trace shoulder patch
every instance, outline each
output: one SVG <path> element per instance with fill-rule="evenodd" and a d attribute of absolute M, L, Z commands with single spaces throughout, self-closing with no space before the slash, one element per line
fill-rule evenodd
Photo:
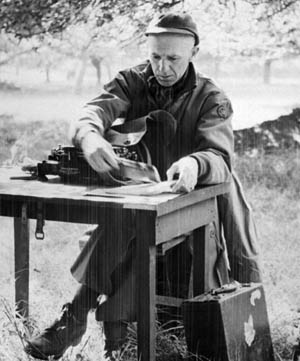
<path fill-rule="evenodd" d="M 230 101 L 223 101 L 217 108 L 217 113 L 221 118 L 226 119 L 232 114 L 232 107 Z"/>

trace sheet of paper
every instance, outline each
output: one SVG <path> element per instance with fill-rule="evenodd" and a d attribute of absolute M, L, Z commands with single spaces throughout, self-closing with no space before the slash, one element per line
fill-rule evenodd
<path fill-rule="evenodd" d="M 118 195 L 124 196 L 128 195 L 143 196 L 151 196 L 163 194 L 167 193 L 175 197 L 179 195 L 172 192 L 172 186 L 176 181 L 164 181 L 164 182 L 133 185 L 121 186 L 120 187 L 104 188 L 95 189 L 85 194 L 88 195 L 93 195 L 93 196 L 97 195 L 101 196 L 105 195 L 105 194 L 109 196 Z"/>

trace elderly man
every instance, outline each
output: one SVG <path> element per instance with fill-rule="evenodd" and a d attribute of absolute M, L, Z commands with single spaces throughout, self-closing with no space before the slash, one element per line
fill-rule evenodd
<path fill-rule="evenodd" d="M 232 171 L 233 135 L 231 124 L 232 112 L 231 104 L 224 92 L 217 87 L 213 81 L 197 72 L 192 62 L 198 51 L 199 37 L 196 25 L 190 15 L 169 13 L 160 17 L 150 25 L 146 33 L 149 49 L 149 61 L 121 72 L 104 88 L 103 93 L 84 107 L 82 116 L 73 128 L 72 140 L 75 145 L 81 148 L 90 166 L 99 173 L 108 172 L 119 168 L 119 161 L 110 143 L 105 140 L 105 134 L 116 119 L 123 118 L 127 122 L 142 118 L 147 121 L 147 131 L 143 140 L 149 151 L 153 164 L 157 166 L 162 178 L 175 181 L 173 192 L 190 192 L 198 185 L 205 185 L 231 181 L 231 192 L 219 198 L 218 203 L 223 236 L 226 240 L 231 278 L 243 282 L 260 281 L 255 240 L 256 235 L 249 208 L 244 199 L 241 188 Z M 77 344 L 86 330 L 88 311 L 96 307 L 96 319 L 104 321 L 106 359 L 113 359 L 113 351 L 120 347 L 126 335 L 126 321 L 135 321 L 135 238 L 134 213 L 108 213 L 92 233 L 85 247 L 72 267 L 72 274 L 81 285 L 72 302 L 64 306 L 62 316 L 39 335 L 29 341 L 25 351 L 36 358 L 45 359 L 51 355 L 58 359 L 69 346 Z M 173 263 L 184 264 L 182 258 L 188 259 L 189 251 L 180 244 L 174 251 Z M 175 278 L 187 284 L 188 278 L 184 269 L 172 267 L 179 270 Z M 186 292 L 175 286 L 170 293 L 186 296 Z M 218 250 L 222 249 L 221 241 Z"/>

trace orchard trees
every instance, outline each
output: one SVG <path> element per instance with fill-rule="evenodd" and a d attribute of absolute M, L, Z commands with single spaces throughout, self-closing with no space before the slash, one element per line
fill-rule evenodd
<path fill-rule="evenodd" d="M 180 5 L 184 0 L 74 0 L 70 1 L 60 0 L 0 0 L 0 39 L 8 36 L 16 41 L 20 49 L 26 41 L 35 43 L 34 49 L 39 49 L 38 54 L 45 67 L 48 81 L 49 73 L 53 61 L 58 61 L 58 53 L 68 57 L 80 59 L 80 67 L 76 82 L 76 90 L 80 91 L 87 63 L 91 61 L 96 70 L 98 83 L 101 83 L 101 66 L 104 62 L 106 56 L 108 43 L 125 43 L 138 36 L 151 16 L 155 13 Z M 105 61 L 109 72 L 109 61 Z M 8 61 L 12 56 L 6 53 Z M 5 54 L 7 47 L 1 51 Z M 122 39 L 119 34 L 123 34 Z M 17 51 L 14 56 L 18 55 Z"/>
<path fill-rule="evenodd" d="M 265 0 L 240 0 L 234 1 L 228 0 L 213 2 L 207 0 L 197 1 L 187 0 L 186 7 L 191 9 L 197 20 L 200 33 L 200 46 L 204 52 L 209 53 L 213 58 L 218 70 L 219 63 L 233 59 L 246 60 L 251 60 L 261 65 L 264 82 L 269 84 L 271 75 L 271 66 L 274 61 L 287 57 L 300 56 L 300 0 L 295 1 L 289 0 L 277 0 L 273 1 Z"/>
<path fill-rule="evenodd" d="M 62 32 L 67 29 L 70 25 L 77 23 L 83 23 L 87 22 L 91 13 L 95 14 L 97 21 L 97 26 L 100 27 L 105 23 L 112 21 L 115 17 L 120 16 L 136 19 L 136 15 L 141 8 L 150 5 L 151 13 L 158 12 L 175 6 L 182 3 L 184 0 L 74 0 L 70 1 L 60 0 L 0 0 L 0 27 L 4 32 L 12 34 L 19 38 L 30 38 L 34 36 L 42 36 L 45 34 L 57 34 Z"/>
<path fill-rule="evenodd" d="M 110 49 L 114 46 L 119 49 L 128 46 L 137 41 L 142 41 L 142 35 L 148 23 L 155 13 L 160 13 L 171 9 L 180 10 L 184 9 L 192 13 L 198 23 L 202 52 L 207 52 L 214 59 L 216 72 L 221 62 L 233 59 L 247 60 L 251 59 L 262 65 L 265 82 L 269 82 L 272 64 L 275 60 L 290 56 L 298 56 L 300 51 L 300 0 L 220 0 L 216 1 L 204 0 L 75 0 L 71 1 L 59 0 L 0 0 L 0 37 L 7 37 L 8 33 L 11 39 L 20 39 L 15 54 L 5 53 L 7 46 L 0 54 L 0 63 L 18 55 L 18 51 L 31 51 L 23 48 L 24 39 L 31 39 L 33 49 L 42 48 L 39 52 L 41 59 L 47 60 L 47 51 L 53 51 L 64 56 L 79 59 L 80 65 L 76 82 L 76 89 L 80 90 L 87 63 L 91 62 L 95 69 L 98 83 L 101 83 L 101 67 L 109 57 Z M 57 56 L 55 61 L 59 60 Z"/>

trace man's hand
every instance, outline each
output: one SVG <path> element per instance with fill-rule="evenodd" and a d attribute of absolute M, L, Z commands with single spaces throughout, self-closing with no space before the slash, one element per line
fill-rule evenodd
<path fill-rule="evenodd" d="M 118 158 L 114 152 L 112 147 L 110 143 L 105 140 L 101 135 L 95 132 L 88 132 L 84 137 L 81 143 L 81 147 L 83 151 L 84 155 L 86 159 L 90 165 L 96 172 L 100 173 L 104 173 L 109 171 L 113 169 L 119 169 Z"/>
<path fill-rule="evenodd" d="M 175 175 L 178 174 L 178 179 L 172 188 L 173 192 L 188 192 L 192 191 L 195 187 L 197 183 L 199 166 L 197 160 L 192 157 L 187 156 L 180 159 L 176 162 L 172 164 L 172 166 L 168 169 L 167 173 L 167 177 L 168 181 L 173 180 Z"/>

